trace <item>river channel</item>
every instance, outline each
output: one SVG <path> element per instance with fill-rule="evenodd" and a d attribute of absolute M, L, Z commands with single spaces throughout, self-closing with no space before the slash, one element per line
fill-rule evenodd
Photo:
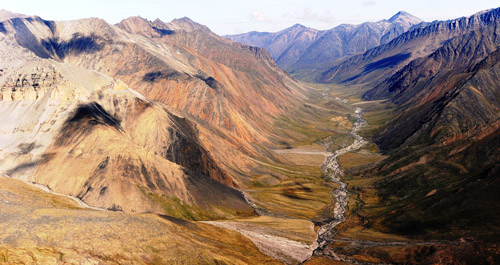
<path fill-rule="evenodd" d="M 318 247 L 314 250 L 314 254 L 321 254 L 329 244 L 333 242 L 336 231 L 335 227 L 345 221 L 345 214 L 348 208 L 349 196 L 348 197 L 347 183 L 343 182 L 342 180 L 344 173 L 339 164 L 338 159 L 339 156 L 359 149 L 368 143 L 363 137 L 358 134 L 359 130 L 368 123 L 362 118 L 363 114 L 363 110 L 360 108 L 356 108 L 354 116 L 356 119 L 354 126 L 350 133 L 354 140 L 352 144 L 342 149 L 336 151 L 326 158 L 325 162 L 321 166 L 322 171 L 323 171 L 328 179 L 339 185 L 339 187 L 332 192 L 332 197 L 335 201 L 335 205 L 332 220 L 328 223 L 322 226 L 318 231 L 318 235 L 317 239 Z M 328 255 L 337 260 L 346 261 L 344 257 L 340 257 L 331 251 L 328 251 Z"/>

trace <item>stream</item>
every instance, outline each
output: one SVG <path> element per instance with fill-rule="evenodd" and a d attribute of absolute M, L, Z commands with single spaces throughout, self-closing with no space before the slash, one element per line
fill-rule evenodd
<path fill-rule="evenodd" d="M 321 165 L 321 169 L 325 174 L 327 178 L 339 185 L 339 188 L 333 191 L 331 195 L 335 202 L 335 206 L 333 214 L 333 220 L 321 227 L 318 231 L 317 241 L 318 247 L 314 250 L 314 254 L 326 254 L 336 260 L 351 262 L 348 258 L 337 255 L 331 251 L 324 252 L 327 246 L 334 241 L 334 237 L 336 233 L 335 227 L 345 221 L 345 213 L 348 208 L 349 196 L 348 197 L 347 183 L 343 182 L 342 179 L 344 173 L 338 162 L 338 156 L 360 149 L 369 142 L 365 140 L 357 132 L 368 123 L 362 118 L 363 112 L 361 108 L 356 108 L 354 116 L 356 120 L 353 128 L 349 134 L 354 138 L 354 142 L 350 145 L 342 149 L 336 151 L 326 158 L 325 162 Z"/>

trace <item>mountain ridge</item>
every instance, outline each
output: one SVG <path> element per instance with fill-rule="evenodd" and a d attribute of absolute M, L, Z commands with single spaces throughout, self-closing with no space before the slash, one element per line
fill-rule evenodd
<path fill-rule="evenodd" d="M 500 12 L 498 8 L 485 12 L 481 12 L 468 17 L 464 17 L 452 20 L 444 21 L 437 21 L 430 23 L 421 25 L 404 33 L 387 43 L 366 51 L 365 53 L 353 56 L 337 64 L 323 73 L 319 80 L 322 82 L 343 82 L 351 84 L 358 84 L 370 80 L 372 85 L 383 80 L 398 70 L 411 60 L 430 54 L 442 45 L 442 43 L 458 35 L 474 30 L 478 27 L 485 27 L 491 23 L 497 23 Z"/>
<path fill-rule="evenodd" d="M 318 30 L 310 28 L 297 24 L 281 31 L 274 33 L 269 33 L 253 32 L 234 35 L 228 35 L 224 37 L 246 44 L 266 48 L 281 67 L 288 71 L 301 70 L 305 68 L 315 68 L 319 69 L 325 65 L 336 60 L 365 50 L 377 46 L 381 43 L 386 43 L 396 36 L 409 29 L 409 28 L 422 22 L 423 21 L 405 12 L 401 11 L 388 19 L 381 20 L 377 22 L 366 22 L 358 25 L 344 24 L 340 25 L 328 30 Z"/>

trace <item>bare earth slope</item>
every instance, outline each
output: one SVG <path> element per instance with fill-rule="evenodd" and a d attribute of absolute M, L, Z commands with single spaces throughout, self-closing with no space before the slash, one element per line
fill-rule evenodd
<path fill-rule="evenodd" d="M 277 116 L 284 115 L 300 106 L 299 102 L 305 99 L 303 87 L 276 66 L 265 50 L 234 43 L 210 32 L 207 28 L 186 19 L 174 21 L 167 25 L 159 20 L 151 22 L 135 17 L 126 20 L 116 26 L 110 25 L 99 19 L 85 19 L 76 21 L 56 22 L 46 21 L 39 18 L 10 20 L 6 22 L 7 31 L 6 35 L 41 58 L 49 58 L 100 72 L 121 80 L 149 99 L 166 104 L 197 124 L 201 142 L 224 171 L 238 168 L 247 174 L 250 161 L 246 157 L 269 156 L 269 152 L 262 152 L 261 144 L 271 145 L 279 139 L 272 124 Z M 232 186 L 244 184 L 247 180 L 220 177 L 215 179 Z"/>

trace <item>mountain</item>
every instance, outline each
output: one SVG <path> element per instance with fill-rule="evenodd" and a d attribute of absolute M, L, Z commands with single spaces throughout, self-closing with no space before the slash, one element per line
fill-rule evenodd
<path fill-rule="evenodd" d="M 417 58 L 404 67 L 389 78 L 364 94 L 364 98 L 375 99 L 385 98 L 391 96 L 394 103 L 398 104 L 407 102 L 419 94 L 423 95 L 427 92 L 421 91 L 432 87 L 429 83 L 450 72 L 462 72 L 473 65 L 486 57 L 500 47 L 499 40 L 496 36 L 484 31 L 473 31 L 462 35 L 452 38 L 434 52 L 426 57 Z"/>
<path fill-rule="evenodd" d="M 225 36 L 234 41 L 250 45 L 264 48 L 268 50 L 279 66 L 288 71 L 292 71 L 308 69 L 321 69 L 332 62 L 386 43 L 412 27 L 422 22 L 421 20 L 406 12 L 400 11 L 389 19 L 376 22 L 368 22 L 358 25 L 343 24 L 328 30 L 317 30 L 305 27 L 298 24 L 276 33 L 265 33 L 253 32 L 235 35 Z"/>
<path fill-rule="evenodd" d="M 339 238 L 350 238 L 357 243 L 333 242 L 329 247 L 336 255 L 353 257 L 355 253 L 364 253 L 362 258 L 354 258 L 355 261 L 367 261 L 393 264 L 404 263 L 426 264 L 457 263 L 456 258 L 465 264 L 488 263 L 488 260 L 498 260 L 498 239 L 500 229 L 496 221 L 500 216 L 497 205 L 500 200 L 497 191 L 500 187 L 500 88 L 498 84 L 500 51 L 499 27 L 500 7 L 457 19 L 420 24 L 387 43 L 345 59 L 324 73 L 321 80 L 356 92 L 366 101 L 358 104 L 366 110 L 365 116 L 371 129 L 362 131 L 362 135 L 374 142 L 386 158 L 376 163 L 349 168 L 346 180 L 356 200 L 346 222 L 336 227 Z M 371 240 L 387 242 L 394 235 L 419 241 L 422 245 L 433 241 L 433 247 L 424 247 L 407 243 L 404 247 L 371 245 L 370 232 L 384 233 L 382 241 L 378 235 Z M 365 157 L 361 151 L 353 155 L 362 161 Z M 366 246 L 355 246 L 363 240 Z M 346 162 L 340 165 L 348 167 L 350 160 Z"/>
<path fill-rule="evenodd" d="M 75 196 L 94 206 L 131 212 L 154 212 L 167 213 L 181 217 L 191 212 L 197 218 L 215 217 L 196 207 L 210 209 L 219 207 L 236 212 L 250 211 L 240 192 L 227 186 L 238 187 L 243 179 L 235 179 L 227 168 L 240 162 L 234 159 L 247 154 L 258 154 L 252 145 L 268 141 L 268 129 L 274 116 L 284 112 L 300 97 L 298 84 L 285 73 L 279 71 L 265 51 L 225 41 L 245 63 L 235 59 L 234 69 L 229 68 L 225 54 L 212 53 L 213 60 L 202 57 L 196 52 L 126 32 L 99 19 L 86 19 L 78 21 L 53 22 L 34 17 L 4 20 L 4 76 L 2 95 L 5 113 L 10 113 L 3 127 L 4 135 L 9 136 L 2 151 L 5 155 L 3 170 L 13 176 L 49 186 L 54 191 Z M 176 204 L 177 198 L 186 210 L 175 212 L 164 207 L 170 203 Z M 183 30 L 175 41 L 197 36 Z M 188 25 L 190 31 L 194 28 L 192 23 L 178 23 L 178 28 Z M 256 71 L 241 72 L 254 64 Z M 47 83 L 47 89 L 39 89 L 41 82 Z M 129 85 L 147 97 L 129 90 Z M 86 70 L 80 67 L 97 70 L 102 74 Z M 69 183 L 66 176 L 74 176 Z M 254 104 L 243 104 L 245 100 Z"/>
<path fill-rule="evenodd" d="M 383 149 L 388 150 L 396 148 L 404 142 L 412 141 L 417 142 L 416 134 L 429 135 L 433 138 L 432 143 L 443 142 L 439 138 L 459 134 L 471 128 L 481 128 L 493 122 L 496 118 L 495 110 L 497 107 L 495 86 L 485 85 L 486 80 L 479 81 L 485 90 L 477 89 L 470 83 L 486 63 L 484 62 L 494 60 L 496 52 L 500 47 L 500 40 L 498 36 L 498 23 L 500 16 L 500 8 L 469 17 L 466 21 L 483 22 L 482 26 L 472 29 L 468 26 L 462 34 L 458 34 L 450 39 L 429 55 L 414 59 L 391 76 L 366 92 L 363 97 L 367 99 L 376 99 L 389 98 L 395 104 L 406 107 L 391 124 L 389 131 L 397 132 L 398 136 L 387 133 L 376 141 Z M 461 96 L 470 89 L 477 92 L 473 95 Z M 433 119 L 441 120 L 432 122 L 430 126 L 422 126 Z M 454 110 L 449 110 L 444 106 L 453 106 Z M 441 112 L 450 111 L 450 117 Z M 447 105 L 460 99 L 455 105 Z M 477 98 L 477 94 L 484 95 L 488 95 Z M 419 132 L 425 128 L 426 132 Z M 423 122 L 414 122 L 419 119 Z"/>
<path fill-rule="evenodd" d="M 375 184 L 382 200 L 394 210 L 381 216 L 372 216 L 373 220 L 379 220 L 393 232 L 407 235 L 448 238 L 469 237 L 481 242 L 495 242 L 495 236 L 500 233 L 494 220 L 500 217 L 500 213 L 495 206 L 500 199 L 495 191 L 500 187 L 499 179 L 500 121 L 500 88 L 496 81 L 500 76 L 500 51 L 496 50 L 482 60 L 461 71 L 451 71 L 435 78 L 427 84 L 425 95 L 418 96 L 395 118 L 387 122 L 375 138 L 376 144 L 391 156 L 364 176 L 376 176 L 381 179 Z M 473 222 L 469 216 L 475 216 Z"/>
<path fill-rule="evenodd" d="M 284 136 L 273 125 L 277 118 L 297 110 L 306 97 L 304 87 L 279 68 L 265 50 L 233 42 L 215 35 L 206 27 L 185 18 L 166 23 L 158 20 L 152 22 L 138 17 L 129 18 L 116 25 L 111 25 L 98 18 L 56 22 L 34 17 L 17 17 L 3 22 L 5 28 L 3 44 L 10 48 L 3 51 L 5 71 L 9 71 L 7 86 L 23 86 L 37 83 L 28 78 L 38 72 L 29 68 L 11 69 L 32 61 L 51 62 L 56 69 L 54 74 L 71 87 L 88 87 L 95 90 L 92 97 L 80 103 L 80 94 L 68 91 L 68 99 L 72 106 L 63 116 L 67 123 L 57 123 L 58 133 L 51 134 L 42 148 L 31 150 L 30 143 L 16 141 L 9 146 L 10 159 L 4 171 L 15 177 L 46 185 L 57 192 L 74 196 L 93 206 L 130 212 L 158 212 L 191 219 L 203 219 L 249 213 L 251 209 L 237 189 L 251 185 L 250 178 L 259 167 L 256 158 L 281 162 L 267 147 L 278 146 Z M 113 82 L 133 89 L 129 98 L 118 99 L 101 96 L 109 93 L 102 87 L 114 88 Z M 16 115 L 29 112 L 21 108 L 8 120 L 12 128 L 4 132 L 8 134 L 32 119 L 15 119 Z M 93 87 L 91 82 L 95 78 L 85 72 L 98 73 L 115 81 Z M 16 157 L 19 145 L 30 147 L 23 159 Z M 11 90 L 2 96 L 8 99 L 20 98 L 18 91 Z M 76 175 L 69 186 L 63 180 L 65 175 Z M 94 130 L 96 122 L 106 124 L 106 130 Z M 139 104 L 133 99 L 136 94 L 146 102 Z M 116 146 L 101 147 L 107 142 L 116 142 Z M 83 138 L 77 127 L 87 128 Z M 57 177 L 50 174 L 57 168 L 60 173 Z M 94 155 L 82 160 L 81 153 Z M 127 203 L 126 193 L 135 203 Z M 73 165 L 87 165 L 77 170 Z M 30 125 L 30 131 L 39 128 Z M 119 178 L 113 176 L 128 172 Z"/>
<path fill-rule="evenodd" d="M 394 66 L 382 66 L 373 71 L 382 76 L 393 73 L 373 87 L 362 96 L 367 99 L 386 99 L 396 107 L 395 117 L 389 119 L 374 131 L 373 140 L 388 158 L 367 170 L 358 172 L 364 177 L 377 179 L 373 185 L 386 210 L 366 214 L 372 223 L 377 223 L 382 231 L 408 236 L 432 239 L 443 238 L 454 239 L 466 237 L 485 244 L 492 243 L 500 232 L 495 221 L 500 217 L 500 213 L 495 206 L 500 199 L 494 191 L 499 188 L 499 179 L 500 91 L 497 81 L 500 77 L 500 41 L 498 34 L 499 8 L 476 14 L 468 18 L 433 23 L 427 27 L 405 33 L 390 43 L 371 50 L 364 54 L 365 61 L 357 55 L 346 62 L 353 63 L 363 61 L 363 64 L 406 49 L 414 51 L 409 58 L 417 57 L 406 63 L 398 63 Z M 362 73 L 351 82 L 359 82 L 367 78 Z M 441 46 L 434 42 L 441 39 Z M 389 67 L 401 68 L 397 71 Z"/>
<path fill-rule="evenodd" d="M 181 54 L 186 57 L 183 62 L 200 71 L 190 74 L 199 80 L 190 78 L 184 74 L 185 70 L 173 70 L 155 66 L 137 76 L 119 69 L 122 65 L 111 71 L 113 76 L 132 82 L 139 91 L 149 98 L 163 102 L 186 113 L 199 122 L 202 137 L 210 140 L 205 142 L 217 158 L 230 168 L 239 168 L 250 161 L 233 150 L 243 150 L 245 155 L 262 156 L 261 144 L 272 144 L 280 139 L 272 125 L 276 117 L 287 114 L 298 107 L 305 98 L 305 89 L 285 72 L 278 68 L 266 50 L 233 42 L 218 36 L 197 23 L 184 18 L 182 24 L 177 20 L 167 23 L 156 20 L 152 22 L 143 19 L 140 23 L 144 27 L 135 27 L 136 19 L 126 19 L 116 25 L 117 27 L 139 36 L 149 37 L 151 31 L 169 31 L 171 34 L 157 34 L 152 36 L 153 40 L 174 48 L 176 54 Z M 165 87 L 175 87 L 175 89 L 162 89 Z M 181 25 L 188 25 L 186 29 Z M 214 138 L 223 135 L 220 139 Z"/>
<path fill-rule="evenodd" d="M 14 18 L 19 17 L 21 18 L 25 17 L 29 17 L 27 16 L 22 14 L 14 13 L 4 9 L 0 9 L 0 21 L 8 20 Z"/>
<path fill-rule="evenodd" d="M 152 102 L 130 89 L 122 82 L 95 72 L 47 60 L 32 58 L 18 65 L 13 63 L 2 69 L 1 98 L 0 106 L 3 112 L 2 127 L 2 154 L 1 171 L 11 176 L 44 185 L 56 192 L 74 196 L 96 207 L 133 212 L 149 212 L 168 213 L 168 209 L 164 209 L 159 198 L 177 198 L 187 206 L 224 207 L 250 210 L 239 192 L 220 183 L 231 181 L 230 177 L 220 169 L 200 143 L 197 132 L 191 122 Z M 213 190 L 212 196 L 206 196 L 206 190 Z"/>
<path fill-rule="evenodd" d="M 424 23 L 402 11 L 384 22 L 344 25 L 323 32 L 296 25 L 279 36 L 254 33 L 257 40 L 273 47 L 268 50 L 218 37 L 207 27 L 185 17 L 168 22 L 131 17 L 113 25 L 97 17 L 70 21 L 49 21 L 39 17 L 0 12 L 0 203 L 0 263 L 80 263 L 85 256 L 88 262 L 157 264 L 168 263 L 274 263 L 273 258 L 263 257 L 262 252 L 287 263 L 316 262 L 311 253 L 350 263 L 443 263 L 497 261 L 499 228 L 498 194 L 500 118 L 500 51 L 498 26 L 499 8 L 455 20 Z M 321 68 L 323 84 L 307 86 L 280 69 L 272 58 L 297 68 L 294 73 L 313 75 Z M 340 189 L 318 167 L 333 152 L 330 173 L 341 174 Z M 341 223 L 325 234 L 314 232 L 325 223 Z M 360 111 L 356 107 L 363 107 L 369 126 L 364 130 Z M 321 249 L 307 244 L 320 237 Z M 353 151 L 366 138 L 373 142 Z M 333 242 L 323 237 L 337 233 Z"/>
<path fill-rule="evenodd" d="M 485 12 L 481 12 L 469 17 L 464 17 L 453 20 L 445 21 L 438 21 L 427 24 L 423 24 L 402 34 L 391 41 L 387 43 L 371 49 L 361 54 L 353 56 L 337 64 L 324 72 L 319 80 L 322 82 L 341 82 L 352 84 L 368 83 L 370 85 L 375 85 L 394 74 L 414 59 L 427 56 L 439 49 L 446 42 L 455 37 L 472 31 L 484 29 L 493 34 L 497 31 L 496 26 L 498 22 L 498 9 L 493 9 Z"/>
<path fill-rule="evenodd" d="M 263 48 L 267 50 L 280 67 L 286 69 L 294 64 L 313 42 L 316 41 L 324 32 L 310 28 L 297 24 L 289 28 L 276 33 L 258 32 L 251 32 L 242 34 L 227 36 L 226 37 L 236 42 Z"/>
<path fill-rule="evenodd" d="M 2 21 L 0 36 L 0 111 L 0 173 L 14 186 L 0 186 L 0 203 L 5 204 L 0 215 L 11 220 L 0 227 L 7 248 L 0 246 L 0 260 L 10 263 L 23 262 L 30 257 L 24 251 L 36 252 L 35 262 L 43 263 L 57 251 L 59 260 L 79 261 L 83 255 L 99 263 L 127 262 L 151 264 L 175 262 L 200 263 L 273 263 L 273 259 L 261 255 L 249 240 L 231 244 L 234 233 L 185 220 L 211 220 L 247 217 L 257 218 L 256 211 L 270 213 L 273 205 L 279 204 L 284 216 L 305 218 L 316 214 L 329 200 L 330 185 L 314 176 L 320 169 L 313 165 L 294 165 L 272 150 L 300 141 L 312 141 L 331 133 L 330 126 L 319 126 L 306 120 L 328 111 L 311 104 L 304 86 L 275 65 L 270 55 L 263 49 L 237 43 L 217 36 L 206 27 L 185 18 L 166 23 L 160 20 L 150 21 L 135 16 L 113 26 L 98 17 L 69 21 L 49 21 L 35 16 L 23 17 L 17 16 Z M 288 228 L 266 228 L 265 233 L 278 234 L 277 241 L 286 243 L 284 247 L 273 242 L 272 247 L 286 249 L 287 244 L 305 250 L 299 255 L 277 252 L 273 257 L 296 261 L 302 260 L 309 250 L 303 242 L 314 240 L 313 223 L 307 220 L 285 219 L 269 216 L 272 227 L 282 221 L 300 224 L 299 231 L 288 241 Z M 55 243 L 51 251 L 43 255 L 34 249 L 44 244 L 40 230 L 32 223 L 38 223 Z M 303 130 L 290 136 L 275 124 L 283 120 L 297 123 Z M 19 217 L 18 212 L 25 216 L 26 234 L 12 234 L 12 225 Z M 92 226 L 87 235 L 75 232 L 84 242 L 67 235 L 66 231 Z M 109 242 L 111 236 L 121 243 L 112 248 L 100 245 Z M 123 257 L 115 253 L 130 253 L 127 244 L 132 244 L 138 251 Z M 39 203 L 23 202 L 22 196 L 33 196 Z M 245 258 L 236 253 L 250 253 L 256 257 Z M 29 243 L 14 246 L 18 240 Z M 273 186 L 271 192 L 262 185 Z M 282 201 L 267 200 L 272 196 Z M 255 243 L 261 251 L 263 243 Z M 139 246 L 131 241 L 141 240 Z M 199 247 L 202 241 L 208 248 Z M 192 254 L 195 247 L 200 254 Z M 83 254 L 68 249 L 82 250 Z M 281 166 L 291 169 L 283 172 Z M 48 192 L 39 192 L 38 186 Z"/>
<path fill-rule="evenodd" d="M 116 26 L 110 25 L 99 19 L 85 19 L 77 21 L 53 22 L 40 19 L 15 19 L 11 21 L 13 31 L 8 31 L 20 45 L 30 50 L 42 58 L 49 58 L 100 72 L 121 80 L 149 99 L 165 103 L 198 123 L 202 141 L 218 161 L 237 164 L 242 161 L 235 160 L 235 149 L 243 150 L 246 154 L 259 154 L 250 143 L 270 143 L 273 119 L 295 107 L 303 97 L 303 88 L 295 81 L 277 67 L 265 50 L 234 43 L 209 32 L 207 28 L 184 19 L 174 21 L 168 25 L 158 20 L 153 23 L 136 17 L 124 21 Z M 174 34 L 162 34 L 173 30 Z"/>

